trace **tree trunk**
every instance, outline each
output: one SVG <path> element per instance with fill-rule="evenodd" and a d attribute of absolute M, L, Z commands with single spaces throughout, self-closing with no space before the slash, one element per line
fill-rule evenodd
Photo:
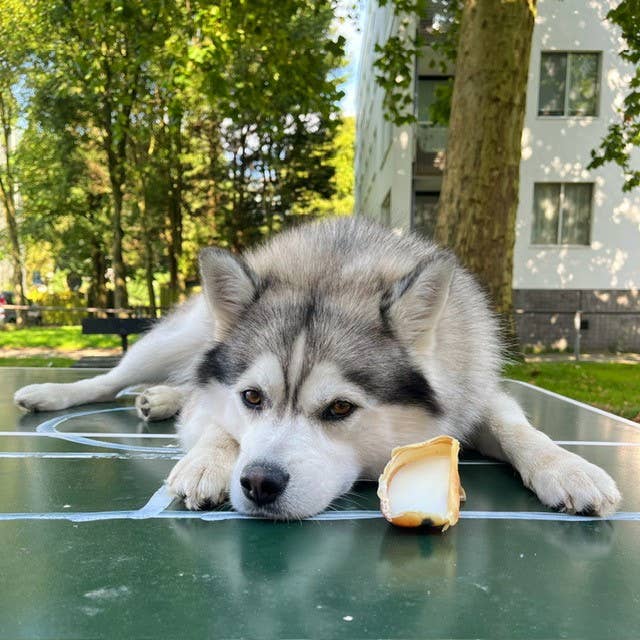
<path fill-rule="evenodd" d="M 21 249 L 19 241 L 15 203 L 13 197 L 3 201 L 5 213 L 5 218 L 8 231 L 12 266 L 12 283 L 15 294 L 15 304 L 27 305 L 27 301 L 25 293 L 23 265 Z M 24 324 L 25 314 L 23 310 L 16 311 L 16 324 L 20 326 Z"/>
<path fill-rule="evenodd" d="M 154 285 L 154 259 L 152 242 L 151 237 L 151 227 L 149 218 L 146 186 L 143 181 L 144 198 L 139 203 L 135 203 L 137 217 L 139 216 L 142 222 L 142 227 L 144 254 L 145 276 L 151 317 L 157 317 L 157 306 Z"/>
<path fill-rule="evenodd" d="M 183 168 L 181 158 L 182 148 L 181 115 L 177 122 L 173 123 L 171 132 L 172 136 L 173 150 L 172 149 L 173 161 L 170 170 L 171 183 L 169 191 L 168 211 L 169 225 L 169 245 L 168 249 L 170 284 L 170 296 L 172 304 L 178 302 L 182 296 L 184 289 L 179 270 L 182 253 L 182 204 Z"/>
<path fill-rule="evenodd" d="M 0 194 L 4 211 L 9 240 L 9 251 L 13 269 L 12 284 L 15 295 L 14 303 L 23 305 L 27 304 L 24 282 L 24 272 L 21 247 L 20 248 L 15 195 L 15 183 L 11 158 L 12 154 L 12 129 L 10 109 L 2 95 L 0 95 L 0 122 L 2 129 L 2 151 L 4 163 L 3 173 L 0 177 Z M 24 324 L 25 312 L 21 310 L 16 313 L 16 323 L 20 325 Z"/>
<path fill-rule="evenodd" d="M 175 303 L 179 301 L 183 290 L 182 282 L 180 276 L 180 259 L 182 255 L 182 169 L 179 159 L 177 165 L 172 172 L 173 183 L 169 192 L 169 286 L 171 290 L 171 302 Z"/>
<path fill-rule="evenodd" d="M 112 180 L 112 198 L 113 202 L 112 219 L 112 247 L 111 254 L 112 266 L 114 277 L 114 308 L 126 308 L 128 304 L 128 298 L 126 282 L 126 266 L 124 260 L 122 248 L 123 237 L 124 233 L 122 227 L 122 210 L 123 200 L 122 185 L 116 180 Z"/>
<path fill-rule="evenodd" d="M 101 245 L 96 238 L 92 243 L 91 255 L 92 269 L 92 280 L 89 292 L 89 305 L 104 308 L 107 306 L 107 294 L 105 273 L 106 269 L 105 255 Z M 105 317 L 104 312 L 99 312 L 97 317 Z"/>
<path fill-rule="evenodd" d="M 122 226 L 122 218 L 125 177 L 125 168 L 127 144 L 127 137 L 122 133 L 117 144 L 115 142 L 110 110 L 105 106 L 104 124 L 106 133 L 104 143 L 107 156 L 108 170 L 111 189 L 112 209 L 111 223 L 112 233 L 111 259 L 114 278 L 114 308 L 126 308 L 128 304 L 128 298 L 126 280 L 126 266 L 124 260 L 122 247 L 124 232 Z"/>
<path fill-rule="evenodd" d="M 513 255 L 521 153 L 521 139 L 524 120 L 526 91 L 536 0 L 465 0 L 461 22 L 445 167 L 435 239 L 451 248 L 487 289 L 497 311 L 504 317 L 513 337 L 512 302 Z"/>

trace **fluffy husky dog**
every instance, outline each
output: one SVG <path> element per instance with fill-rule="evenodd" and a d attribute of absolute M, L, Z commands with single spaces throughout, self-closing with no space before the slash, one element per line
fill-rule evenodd
<path fill-rule="evenodd" d="M 200 258 L 203 292 L 162 321 L 133 346 L 116 368 L 101 376 L 68 384 L 39 384 L 21 388 L 14 397 L 18 405 L 29 410 L 58 410 L 83 403 L 112 400 L 123 387 L 141 383 L 165 383 L 148 389 L 135 400 L 139 416 L 146 420 L 164 419 L 179 412 L 178 431 L 185 454 L 166 480 L 169 487 L 192 510 L 230 498 L 232 505 L 241 512 L 279 519 L 303 518 L 320 512 L 359 478 L 376 479 L 394 447 L 446 434 L 487 455 L 509 462 L 545 505 L 571 512 L 613 513 L 621 498 L 614 482 L 603 470 L 554 444 L 549 437 L 532 427 L 516 402 L 500 386 L 501 353 L 496 322 L 477 283 L 449 253 L 411 235 L 401 237 L 377 225 L 357 219 L 342 219 L 299 227 L 283 233 L 242 258 L 216 248 L 203 249 Z"/>

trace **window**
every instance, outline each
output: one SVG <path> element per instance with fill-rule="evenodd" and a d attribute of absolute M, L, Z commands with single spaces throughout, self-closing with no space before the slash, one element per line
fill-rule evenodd
<path fill-rule="evenodd" d="M 418 124 L 416 128 L 416 142 L 415 171 L 416 175 L 441 175 L 443 154 L 446 147 L 448 130 L 446 125 L 449 119 L 449 114 L 447 110 L 447 101 L 442 98 L 448 85 L 452 82 L 452 78 L 445 76 L 438 77 L 419 77 L 416 91 Z"/>
<path fill-rule="evenodd" d="M 437 214 L 440 192 L 416 192 L 414 201 L 413 230 L 427 238 L 433 238 L 437 219 Z"/>
<path fill-rule="evenodd" d="M 531 240 L 532 244 L 557 244 L 590 245 L 591 216 L 593 184 L 589 183 L 536 183 L 534 187 L 534 216 Z"/>
<path fill-rule="evenodd" d="M 434 124 L 434 116 L 439 125 L 444 121 L 448 121 L 449 113 L 440 113 L 444 107 L 444 103 L 440 105 L 438 93 L 444 91 L 445 88 L 453 79 L 445 75 L 441 77 L 419 77 L 417 85 L 417 118 L 419 122 L 424 123 Z M 438 109 L 436 113 L 432 113 L 432 106 L 438 104 Z"/>
<path fill-rule="evenodd" d="M 539 98 L 538 115 L 549 116 L 597 116 L 599 85 L 599 53 L 569 53 L 543 52 L 541 56 Z"/>

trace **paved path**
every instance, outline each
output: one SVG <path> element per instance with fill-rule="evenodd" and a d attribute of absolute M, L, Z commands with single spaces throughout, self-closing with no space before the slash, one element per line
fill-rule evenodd
<path fill-rule="evenodd" d="M 54 349 L 43 347 L 25 347 L 23 348 L 0 348 L 0 358 L 5 357 L 38 357 L 49 358 L 60 357 L 77 359 L 94 356 L 98 357 L 107 356 L 117 356 L 121 354 L 121 347 L 111 348 L 92 348 L 69 350 Z"/>
<path fill-rule="evenodd" d="M 640 354 L 636 353 L 596 353 L 592 354 L 581 354 L 580 359 L 581 362 L 598 362 L 627 364 L 635 364 L 640 363 Z M 573 354 L 565 353 L 554 353 L 550 354 L 529 354 L 525 356 L 526 362 L 575 362 L 576 358 Z"/>

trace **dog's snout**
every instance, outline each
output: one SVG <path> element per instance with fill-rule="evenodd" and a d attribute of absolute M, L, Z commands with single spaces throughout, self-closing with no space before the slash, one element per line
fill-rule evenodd
<path fill-rule="evenodd" d="M 283 492 L 289 480 L 289 475 L 280 466 L 261 464 L 252 464 L 245 467 L 240 478 L 240 483 L 246 497 L 259 506 L 274 502 Z"/>

